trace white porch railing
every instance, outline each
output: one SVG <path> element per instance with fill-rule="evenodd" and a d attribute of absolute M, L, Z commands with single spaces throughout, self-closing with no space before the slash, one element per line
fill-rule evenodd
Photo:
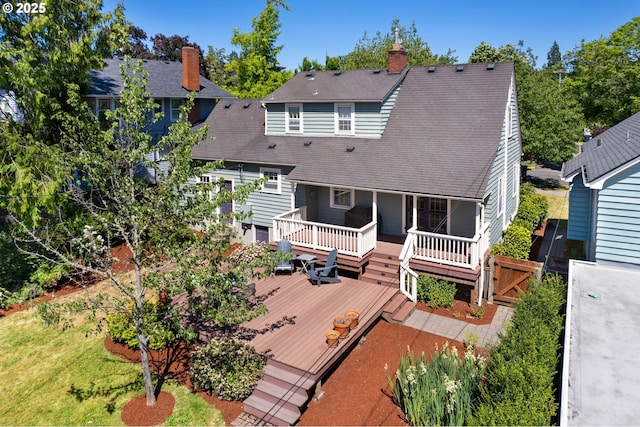
<path fill-rule="evenodd" d="M 302 208 L 297 208 L 273 218 L 273 238 L 276 242 L 283 238 L 287 239 L 294 245 L 315 249 L 326 250 L 337 249 L 340 254 L 362 257 L 368 252 L 376 247 L 377 233 L 377 223 L 373 221 L 358 229 L 349 227 L 306 221 L 306 211 Z"/>
<path fill-rule="evenodd" d="M 415 303 L 417 300 L 417 284 L 418 274 L 411 269 L 409 265 L 411 260 L 414 255 L 415 247 L 415 234 L 410 232 L 415 230 L 415 228 L 411 228 L 399 256 L 400 266 L 400 291 Z"/>
<path fill-rule="evenodd" d="M 425 232 L 412 229 L 408 230 L 408 240 L 411 236 L 414 240 L 414 258 L 422 260 L 441 263 L 466 268 L 475 269 L 480 263 L 485 250 L 486 232 L 476 234 L 473 238 L 469 238 Z"/>

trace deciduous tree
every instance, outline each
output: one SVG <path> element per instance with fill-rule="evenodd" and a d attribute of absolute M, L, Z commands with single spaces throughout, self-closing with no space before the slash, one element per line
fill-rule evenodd
<path fill-rule="evenodd" d="M 262 183 L 254 182 L 236 185 L 233 192 L 224 190 L 223 182 L 198 182 L 195 178 L 220 166 L 221 162 L 197 166 L 191 158 L 192 147 L 205 137 L 206 128 L 193 132 L 188 119 L 188 110 L 193 104 L 193 95 L 181 110 L 180 119 L 170 127 L 169 134 L 155 144 L 145 129 L 162 114 L 152 115 L 154 101 L 146 90 L 147 78 L 140 60 L 133 65 L 126 58 L 121 71 L 124 83 L 118 108 L 106 116 L 111 126 L 106 131 L 101 131 L 95 116 L 91 124 L 96 131 L 89 140 L 80 140 L 62 135 L 61 160 L 68 170 L 75 170 L 77 179 L 68 182 L 62 191 L 67 203 L 92 218 L 95 226 L 86 225 L 79 233 L 70 225 L 70 217 L 63 212 L 43 217 L 38 228 L 22 220 L 19 215 L 9 212 L 24 237 L 22 242 L 41 246 L 45 251 L 35 254 L 51 262 L 72 267 L 75 271 L 107 278 L 112 290 L 98 295 L 88 292 L 85 298 L 71 305 L 41 304 L 38 310 L 47 323 L 71 322 L 74 318 L 66 318 L 65 313 L 87 312 L 97 321 L 112 313 L 126 313 L 132 320 L 140 352 L 147 404 L 154 405 L 156 400 L 149 362 L 150 331 L 165 327 L 174 338 L 192 339 L 195 332 L 184 324 L 185 312 L 216 325 L 235 325 L 261 312 L 261 306 L 251 306 L 247 299 L 233 296 L 231 287 L 240 285 L 245 278 L 232 265 L 223 275 L 220 266 L 229 241 L 219 238 L 226 228 L 226 220 L 235 214 L 217 215 L 217 207 L 232 200 L 241 202 Z M 167 172 L 158 171 L 159 178 L 153 186 L 136 174 L 141 169 L 158 167 L 150 154 L 156 150 L 170 151 L 166 158 L 171 165 Z M 186 303 L 174 306 L 158 296 L 156 316 L 149 318 L 150 305 L 161 289 L 171 297 L 185 292 Z M 116 259 L 109 249 L 117 242 L 125 245 L 130 254 L 125 260 Z M 134 271 L 129 275 L 119 275 L 117 262 L 128 261 Z M 82 108 L 84 101 L 77 94 L 68 101 L 76 108 Z M 256 261 L 267 262 L 266 251 Z M 65 243 L 51 237 L 54 230 Z"/>
<path fill-rule="evenodd" d="M 569 54 L 568 63 L 570 72 L 568 82 L 577 98 L 584 108 L 584 113 L 588 123 L 611 126 L 629 117 L 640 110 L 640 17 L 635 17 L 617 29 L 608 37 L 602 37 L 590 42 L 582 42 L 581 46 Z"/>
<path fill-rule="evenodd" d="M 284 46 L 276 46 L 276 40 L 280 33 L 281 23 L 279 19 L 280 9 L 290 10 L 283 0 L 267 0 L 265 9 L 257 16 L 252 19 L 252 31 L 242 34 L 236 27 L 231 43 L 239 48 L 238 57 L 230 61 L 226 67 L 226 71 L 236 76 L 237 80 L 232 86 L 224 87 L 231 93 L 241 98 L 255 97 L 260 98 L 275 90 L 292 77 L 292 73 L 287 71 L 281 71 L 278 66 L 277 56 Z"/>

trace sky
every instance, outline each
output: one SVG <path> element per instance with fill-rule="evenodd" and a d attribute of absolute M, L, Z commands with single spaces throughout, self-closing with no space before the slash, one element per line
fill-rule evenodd
<path fill-rule="evenodd" d="M 284 0 L 291 10 L 280 12 L 281 32 L 276 44 L 285 46 L 278 57 L 280 64 L 290 70 L 299 67 L 304 57 L 324 63 L 325 56 L 340 56 L 352 51 L 365 32 L 371 36 L 379 32 L 390 32 L 393 19 L 398 17 L 401 25 L 409 27 L 414 21 L 420 37 L 429 45 L 433 54 L 445 55 L 451 48 L 458 63 L 467 63 L 472 51 L 483 41 L 497 47 L 510 43 L 516 44 L 522 39 L 525 48 L 532 48 L 539 68 L 546 63 L 549 50 L 556 40 L 563 55 L 581 44 L 602 37 L 607 37 L 615 30 L 640 14 L 640 1 L 636 0 L 363 0 Z M 234 27 L 245 33 L 252 30 L 251 21 L 265 8 L 266 0 L 121 0 L 125 6 L 125 14 L 128 20 L 145 31 L 149 37 L 158 34 L 187 36 L 206 52 L 208 46 L 225 49 L 227 53 L 238 49 L 231 44 Z M 104 11 L 113 10 L 118 0 L 104 0 Z"/>

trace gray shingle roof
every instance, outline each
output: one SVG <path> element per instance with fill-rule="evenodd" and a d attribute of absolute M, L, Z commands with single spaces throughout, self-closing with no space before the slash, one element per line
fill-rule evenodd
<path fill-rule="evenodd" d="M 185 98 L 190 92 L 182 87 L 182 64 L 178 62 L 154 60 L 143 60 L 143 67 L 149 74 L 148 90 L 152 97 L 159 98 Z M 86 96 L 119 96 L 123 88 L 123 81 L 120 74 L 120 66 L 125 61 L 121 59 L 106 59 L 105 67 L 99 70 L 93 70 L 89 72 L 91 82 Z M 196 94 L 196 98 L 212 99 L 227 98 L 234 98 L 234 96 L 200 75 L 200 82 L 201 90 Z"/>
<path fill-rule="evenodd" d="M 219 103 L 206 121 L 215 137 L 214 141 L 204 141 L 193 149 L 193 157 L 201 159 L 223 158 L 246 162 L 283 164 L 296 166 L 288 177 L 295 181 L 330 185 L 465 198 L 480 200 L 484 197 L 491 169 L 499 144 L 513 71 L 513 63 L 497 63 L 494 70 L 487 70 L 486 64 L 466 64 L 463 72 L 456 72 L 456 66 L 439 66 L 430 74 L 427 67 L 411 67 L 407 72 L 382 138 L 271 136 L 264 136 L 264 113 L 256 99 L 248 109 L 226 108 Z M 351 152 L 345 151 L 348 144 L 356 148 Z M 304 146 L 304 141 L 312 140 L 312 145 Z M 270 143 L 276 143 L 276 148 L 268 149 Z"/>
<path fill-rule="evenodd" d="M 284 85 L 265 98 L 264 103 L 301 102 L 382 102 L 405 76 L 406 70 L 402 73 L 390 74 L 383 70 L 377 69 L 375 70 L 356 70 L 313 72 L 302 72 L 297 74 Z"/>
<path fill-rule="evenodd" d="M 598 179 L 631 161 L 640 157 L 640 113 L 635 114 L 587 142 L 582 147 L 582 151 L 574 157 L 563 164 L 562 174 L 563 178 L 568 179 L 584 169 L 584 179 L 586 183 L 590 183 Z"/>

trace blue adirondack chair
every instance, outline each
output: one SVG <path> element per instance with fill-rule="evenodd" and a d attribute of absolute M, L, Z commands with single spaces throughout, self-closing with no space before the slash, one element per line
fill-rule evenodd
<path fill-rule="evenodd" d="M 324 267 L 317 267 L 308 271 L 308 275 L 311 281 L 320 286 L 321 283 L 339 283 L 340 279 L 338 277 L 337 253 L 337 249 L 334 249 L 329 252 L 328 258 Z"/>
<path fill-rule="evenodd" d="M 285 260 L 281 260 L 275 268 L 275 272 L 289 272 L 291 275 L 295 270 L 295 266 L 294 262 L 296 255 L 292 250 L 291 242 L 286 239 L 283 239 L 278 242 L 277 251 L 285 255 L 290 254 L 289 259 Z"/>

